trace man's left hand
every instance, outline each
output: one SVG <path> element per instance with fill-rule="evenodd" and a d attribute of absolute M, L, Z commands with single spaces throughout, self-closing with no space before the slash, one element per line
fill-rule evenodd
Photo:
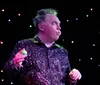
<path fill-rule="evenodd" d="M 80 72 L 76 69 L 73 69 L 69 74 L 70 79 L 74 81 L 79 80 L 80 80 L 82 76 Z"/>

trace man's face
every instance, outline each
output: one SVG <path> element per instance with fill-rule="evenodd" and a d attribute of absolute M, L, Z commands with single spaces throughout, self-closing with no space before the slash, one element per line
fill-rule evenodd
<path fill-rule="evenodd" d="M 60 35 L 61 35 L 61 30 L 60 32 L 61 27 L 60 26 L 60 22 L 58 18 L 56 18 L 58 17 L 52 14 L 47 14 L 46 17 L 45 21 L 41 23 L 44 31 L 43 31 L 46 36 L 47 38 L 48 36 L 48 39 L 52 40 L 50 41 L 54 41 L 58 40 Z"/>

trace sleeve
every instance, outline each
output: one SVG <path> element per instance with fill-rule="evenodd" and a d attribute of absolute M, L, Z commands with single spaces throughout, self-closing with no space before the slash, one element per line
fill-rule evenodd
<path fill-rule="evenodd" d="M 69 78 L 69 73 L 71 70 L 70 62 L 69 61 L 68 54 L 67 50 L 63 49 L 62 58 L 61 62 L 62 66 L 63 77 L 62 82 L 66 84 L 64 85 L 70 85 Z"/>
<path fill-rule="evenodd" d="M 68 52 L 65 48 L 64 51 L 63 55 L 64 57 L 62 60 L 63 65 L 62 63 L 62 69 L 64 74 L 63 77 L 63 82 L 66 84 L 64 85 L 76 85 L 77 83 L 77 81 L 71 84 L 70 83 L 70 81 L 69 74 L 71 70 L 71 66 L 70 61 L 68 56 Z"/>
<path fill-rule="evenodd" d="M 20 69 L 19 69 L 14 65 L 13 58 L 14 58 L 16 53 L 21 50 L 24 46 L 23 42 L 24 43 L 23 41 L 18 41 L 14 47 L 14 48 L 11 54 L 9 59 L 7 60 L 9 61 L 5 61 L 4 68 L 3 69 L 5 73 L 5 75 L 9 78 L 13 76 L 15 77 L 16 76 L 20 74 Z"/>

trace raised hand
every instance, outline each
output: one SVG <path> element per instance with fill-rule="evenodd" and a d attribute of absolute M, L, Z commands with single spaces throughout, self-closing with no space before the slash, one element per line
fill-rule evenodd
<path fill-rule="evenodd" d="M 24 48 L 18 52 L 15 56 L 13 60 L 14 60 L 14 64 L 18 67 L 20 68 L 23 67 L 22 63 L 25 59 L 25 58 L 27 55 L 27 50 L 26 52 L 25 48 Z"/>

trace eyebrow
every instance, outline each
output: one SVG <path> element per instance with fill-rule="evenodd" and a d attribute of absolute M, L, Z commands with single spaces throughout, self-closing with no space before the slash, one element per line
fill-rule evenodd
<path fill-rule="evenodd" d="M 61 24 L 60 20 L 59 22 L 55 21 L 54 21 L 53 22 Z"/>

